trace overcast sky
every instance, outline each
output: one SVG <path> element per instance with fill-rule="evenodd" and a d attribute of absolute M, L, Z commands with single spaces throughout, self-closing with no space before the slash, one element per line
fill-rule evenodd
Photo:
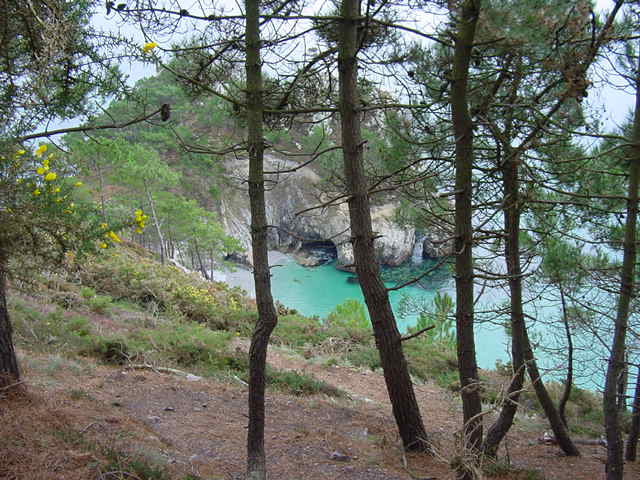
<path fill-rule="evenodd" d="M 623 124 L 634 104 L 633 92 L 615 72 L 612 68 L 603 63 L 594 72 L 593 78 L 596 88 L 592 88 L 587 99 L 587 104 L 591 110 L 598 114 L 607 128 L 611 129 Z M 96 28 L 117 33 L 142 46 L 146 42 L 142 32 L 136 27 L 122 23 L 119 19 L 118 15 L 112 12 L 107 18 L 104 8 L 99 8 L 93 20 Z M 140 79 L 155 74 L 155 66 L 138 62 L 123 62 L 120 67 L 122 72 L 129 77 L 129 83 L 133 84 Z M 596 0 L 596 8 L 601 11 L 611 10 L 614 0 Z M 237 3 L 232 0 L 223 0 L 215 3 L 219 5 L 225 4 L 227 10 L 237 10 Z M 79 120 L 69 120 L 54 126 L 50 124 L 50 129 L 72 126 L 77 124 Z M 162 45 L 164 40 L 168 45 L 169 39 L 154 39 Z M 324 2 L 318 2 L 315 8 L 321 7 Z M 198 9 L 199 2 L 194 4 L 194 8 Z"/>

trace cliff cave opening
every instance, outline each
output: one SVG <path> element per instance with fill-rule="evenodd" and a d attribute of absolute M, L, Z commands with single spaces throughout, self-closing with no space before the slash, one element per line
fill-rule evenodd
<path fill-rule="evenodd" d="M 322 264 L 329 263 L 337 259 L 337 249 L 334 243 L 328 240 L 319 240 L 315 241 L 305 241 L 301 247 L 301 251 L 318 260 L 318 264 Z"/>

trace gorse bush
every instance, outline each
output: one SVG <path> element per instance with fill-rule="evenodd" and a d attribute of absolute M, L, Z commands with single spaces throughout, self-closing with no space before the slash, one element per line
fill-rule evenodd
<path fill-rule="evenodd" d="M 77 351 L 86 348 L 91 342 L 91 329 L 89 320 L 85 317 L 80 315 L 66 315 L 64 311 L 58 310 L 47 313 L 42 312 L 27 305 L 21 299 L 10 299 L 9 306 L 11 311 L 16 340 L 32 349 L 50 353 L 56 353 L 63 347 L 71 351 Z"/>
<path fill-rule="evenodd" d="M 117 249 L 111 249 L 91 258 L 78 268 L 78 274 L 83 284 L 111 297 L 118 301 L 122 300 L 131 301 L 141 305 L 152 305 L 165 312 L 172 312 L 186 319 L 205 324 L 211 328 L 238 331 L 247 331 L 246 323 L 253 320 L 254 305 L 239 288 L 232 288 L 222 283 L 205 281 L 196 274 L 188 274 L 173 266 L 158 264 L 148 252 L 132 245 L 128 245 Z"/>

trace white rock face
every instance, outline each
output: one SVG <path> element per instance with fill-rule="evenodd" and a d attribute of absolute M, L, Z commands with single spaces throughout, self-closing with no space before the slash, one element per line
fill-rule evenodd
<path fill-rule="evenodd" d="M 304 167 L 296 171 L 269 176 L 271 181 L 267 182 L 266 202 L 267 218 L 271 227 L 269 231 L 269 248 L 297 250 L 305 243 L 316 241 L 330 241 L 335 244 L 338 255 L 338 266 L 348 266 L 354 263 L 350 237 L 348 207 L 346 203 L 319 208 L 302 213 L 306 209 L 328 201 L 331 197 L 318 189 L 319 177 L 310 167 Z M 234 181 L 223 190 L 218 207 L 219 219 L 226 233 L 239 240 L 245 251 L 239 255 L 247 262 L 251 264 L 250 216 L 247 180 L 248 172 L 248 160 L 242 159 L 227 162 L 226 167 L 228 173 L 234 177 Z M 393 216 L 396 206 L 391 204 L 372 207 L 373 230 L 379 237 L 375 242 L 379 258 L 383 264 L 394 266 L 401 264 L 411 256 L 416 239 L 414 227 L 403 227 L 394 223 Z M 284 171 L 295 167 L 297 163 L 265 154 L 265 171 Z"/>

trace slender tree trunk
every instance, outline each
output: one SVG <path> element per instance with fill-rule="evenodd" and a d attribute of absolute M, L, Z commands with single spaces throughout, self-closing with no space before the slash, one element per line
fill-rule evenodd
<path fill-rule="evenodd" d="M 519 240 L 520 234 L 520 203 L 518 169 L 518 159 L 514 157 L 505 144 L 507 151 L 505 156 L 507 160 L 503 168 L 504 205 L 505 239 L 505 255 L 509 279 L 510 301 L 510 321 L 512 332 L 512 354 L 513 376 L 498 418 L 489 429 L 482 449 L 489 455 L 495 457 L 499 446 L 504 437 L 511 427 L 518 407 L 518 401 L 523 385 L 525 371 L 523 349 L 525 324 L 522 303 L 522 277 Z"/>
<path fill-rule="evenodd" d="M 574 353 L 573 340 L 567 314 L 566 301 L 563 287 L 561 283 L 559 287 L 561 300 L 563 321 L 565 329 L 565 333 L 567 340 L 568 355 L 567 362 L 567 373 L 562 396 L 559 402 L 559 414 L 565 426 L 568 427 L 565 410 L 570 397 L 573 385 L 573 361 Z"/>
<path fill-rule="evenodd" d="M 472 224 L 472 172 L 474 160 L 473 145 L 473 128 L 467 97 L 469 66 L 480 8 L 481 0 L 464 0 L 459 9 L 450 13 L 457 23 L 455 38 L 451 92 L 451 104 L 452 118 L 455 137 L 455 163 L 456 167 L 455 190 L 455 214 L 456 236 L 455 240 L 456 260 L 455 270 L 456 288 L 456 320 L 457 350 L 463 409 L 464 435 L 464 448 L 475 451 L 480 449 L 483 434 L 482 429 L 481 406 L 475 348 L 474 329 L 473 229 Z M 471 478 L 471 472 L 459 470 L 459 478 Z"/>
<path fill-rule="evenodd" d="M 199 269 L 202 274 L 206 280 L 209 280 L 209 276 L 207 272 L 203 261 L 200 252 L 197 241 L 194 241 L 194 245 L 196 253 L 196 256 L 198 260 Z"/>
<path fill-rule="evenodd" d="M 627 410 L 627 401 L 626 401 L 628 385 L 628 356 L 626 352 L 625 355 L 623 365 L 623 369 L 618 381 L 617 389 L 618 395 L 618 407 L 622 414 Z"/>
<path fill-rule="evenodd" d="M 0 388 L 10 385 L 16 382 L 20 379 L 20 374 L 12 338 L 12 328 L 7 308 L 7 295 L 6 274 L 7 258 L 4 252 L 0 250 Z"/>
<path fill-rule="evenodd" d="M 194 249 L 192 245 L 189 251 L 191 264 L 191 268 L 192 270 L 195 269 L 196 264 L 195 262 Z"/>
<path fill-rule="evenodd" d="M 408 450 L 429 450 L 427 435 L 425 431 L 402 348 L 401 339 L 390 304 L 387 291 L 381 279 L 375 253 L 367 181 L 363 166 L 363 149 L 357 80 L 358 29 L 360 10 L 360 0 L 343 0 L 341 13 L 342 17 L 339 57 L 338 61 L 342 144 L 345 176 L 349 195 L 350 226 L 356 270 L 371 319 L 386 384 L 394 415 L 404 447 Z"/>
<path fill-rule="evenodd" d="M 267 350 L 270 336 L 277 323 L 277 315 L 271 292 L 270 271 L 268 261 L 267 236 L 268 230 L 266 213 L 263 159 L 264 151 L 263 126 L 263 100 L 260 49 L 259 13 L 260 5 L 259 0 L 245 0 L 246 16 L 246 39 L 247 115 L 249 166 L 249 187 L 251 218 L 251 232 L 253 259 L 253 272 L 255 285 L 258 319 L 252 337 L 249 355 L 249 396 L 248 400 L 249 420 L 247 439 L 247 479 L 252 480 L 265 480 L 267 475 L 264 442 L 265 410 L 265 374 Z"/>
<path fill-rule="evenodd" d="M 630 304 L 634 290 L 634 284 L 635 264 L 637 255 L 636 238 L 638 207 L 638 188 L 640 176 L 640 74 L 636 80 L 636 100 L 632 144 L 629 161 L 629 179 L 622 266 L 619 295 L 614 330 L 614 334 L 606 376 L 603 398 L 604 421 L 607 444 L 607 452 L 606 475 L 607 480 L 622 480 L 624 467 L 622 434 L 620 424 L 620 411 L 618 407 L 617 386 L 625 368 L 625 350 Z"/>
<path fill-rule="evenodd" d="M 569 456 L 579 456 L 580 452 L 572 441 L 565 425 L 546 388 L 542 379 L 534 356 L 532 347 L 529 339 L 527 330 L 525 325 L 524 332 L 524 358 L 526 363 L 526 367 L 538 400 L 548 420 L 553 431 L 558 444 L 565 454 Z"/>
<path fill-rule="evenodd" d="M 144 186 L 144 190 L 151 208 L 151 211 L 154 224 L 156 228 L 156 232 L 159 238 L 160 246 L 161 263 L 164 264 L 165 262 L 165 249 L 164 238 L 160 226 L 159 220 L 157 214 L 156 215 L 155 203 L 147 185 L 145 181 Z"/>
<path fill-rule="evenodd" d="M 637 454 L 637 446 L 640 435 L 640 368 L 638 368 L 637 374 L 635 391 L 632 410 L 632 414 L 631 427 L 628 436 L 625 455 L 626 461 L 635 461 Z"/>

